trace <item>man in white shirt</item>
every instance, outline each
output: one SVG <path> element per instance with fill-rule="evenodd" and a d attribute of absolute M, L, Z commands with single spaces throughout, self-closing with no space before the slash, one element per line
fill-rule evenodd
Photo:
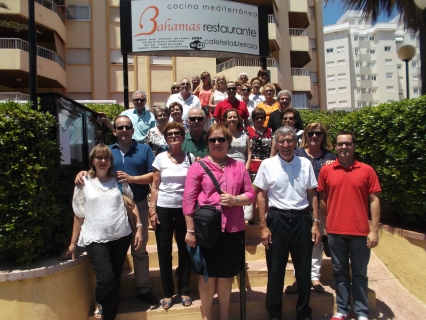
<path fill-rule="evenodd" d="M 169 98 L 166 104 L 167 108 L 173 102 L 178 102 L 182 105 L 183 109 L 182 119 L 186 121 L 188 120 L 188 113 L 190 109 L 195 107 L 200 108 L 200 103 L 199 99 L 190 92 L 191 88 L 191 83 L 189 79 L 183 78 L 180 83 L 181 92 L 176 94 L 172 94 Z"/>
<path fill-rule="evenodd" d="M 285 126 L 276 130 L 274 135 L 275 143 L 273 147 L 278 149 L 277 155 L 262 162 L 254 182 L 259 189 L 257 200 L 261 231 L 262 242 L 266 249 L 266 255 L 268 271 L 268 280 L 266 298 L 266 307 L 270 316 L 271 320 L 282 319 L 282 298 L 284 286 L 284 277 L 289 253 L 291 253 L 292 261 L 294 265 L 296 278 L 299 288 L 299 295 L 296 307 L 297 319 L 310 320 L 312 311 L 309 306 L 311 282 L 311 260 L 313 244 L 318 243 L 320 235 L 318 224 L 318 202 L 316 190 L 317 183 L 311 162 L 307 159 L 294 156 L 294 151 L 297 140 L 297 135 L 291 127 Z M 266 218 L 264 217 L 269 205 L 270 208 Z"/>

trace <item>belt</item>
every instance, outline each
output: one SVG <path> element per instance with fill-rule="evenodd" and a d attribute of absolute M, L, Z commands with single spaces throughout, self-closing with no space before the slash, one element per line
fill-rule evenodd
<path fill-rule="evenodd" d="M 270 207 L 271 210 L 277 211 L 282 213 L 293 214 L 300 214 L 304 213 L 306 214 L 310 214 L 309 210 L 307 208 L 299 210 L 293 209 L 281 209 L 274 207 Z"/>

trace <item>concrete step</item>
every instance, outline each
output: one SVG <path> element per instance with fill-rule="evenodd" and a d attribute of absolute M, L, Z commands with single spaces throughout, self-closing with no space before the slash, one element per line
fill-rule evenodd
<path fill-rule="evenodd" d="M 255 260 L 253 261 L 247 261 L 246 286 L 248 288 L 267 286 L 267 273 L 266 260 Z M 123 271 L 120 294 L 121 298 L 135 298 L 134 283 L 134 273 L 132 269 L 128 269 Z M 151 290 L 156 295 L 162 296 L 163 293 L 159 267 L 150 268 L 150 277 L 152 286 Z M 331 262 L 329 259 L 324 261 L 321 270 L 322 273 L 321 280 L 323 284 L 331 284 L 334 282 Z M 294 269 L 293 265 L 290 261 L 287 265 L 285 276 L 285 286 L 292 284 L 294 281 L 293 273 Z M 198 292 L 198 280 L 199 276 L 195 273 L 191 273 L 190 288 L 190 292 Z M 238 289 L 240 280 L 239 275 L 234 277 L 233 286 L 234 289 Z M 175 287 L 175 293 L 177 293 L 177 278 L 175 274 L 176 267 L 173 267 L 173 271 Z"/>
<path fill-rule="evenodd" d="M 180 303 L 180 296 L 175 296 L 173 300 L 175 304 L 169 310 L 165 310 L 159 305 L 151 307 L 135 298 L 121 299 L 116 320 L 134 320 L 138 319 L 157 320 L 198 320 L 202 319 L 201 304 L 198 294 L 191 294 L 194 303 L 189 307 L 183 307 Z M 329 319 L 335 311 L 335 297 L 333 287 L 325 286 L 326 293 L 320 294 L 312 290 L 311 293 L 310 306 L 312 309 L 312 317 L 314 320 L 325 319 Z M 247 290 L 246 299 L 246 320 L 257 320 L 270 319 L 265 307 L 266 291 L 266 287 L 253 287 Z M 298 295 L 290 295 L 283 293 L 283 318 L 288 319 L 295 319 L 296 315 L 295 308 Z M 240 319 L 240 306 L 239 302 L 240 292 L 234 288 L 231 295 L 230 314 L 230 319 Z M 373 313 L 376 309 L 375 291 L 369 290 L 368 296 L 370 304 L 370 309 Z M 219 309 L 217 296 L 215 296 L 213 303 L 213 318 L 219 319 Z M 94 316 L 89 316 L 89 320 L 95 320 Z"/>

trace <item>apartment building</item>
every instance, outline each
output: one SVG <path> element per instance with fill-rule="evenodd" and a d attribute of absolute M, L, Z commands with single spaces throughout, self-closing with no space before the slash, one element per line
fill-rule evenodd
<path fill-rule="evenodd" d="M 415 98 L 421 96 L 420 61 L 420 55 L 418 35 L 407 32 L 399 22 L 399 15 L 388 22 L 382 22 L 372 25 L 371 20 L 362 18 L 362 12 L 349 10 L 335 24 L 324 27 L 327 100 L 327 110 L 350 110 L 381 103 L 402 100 L 407 97 L 406 86 L 406 63 L 398 59 L 397 52 L 401 46 L 408 44 L 416 47 L 416 55 L 409 63 L 409 98 Z"/>
<path fill-rule="evenodd" d="M 35 0 L 35 16 L 37 32 L 37 54 L 38 92 L 58 92 L 76 100 L 115 100 L 119 103 L 123 103 L 123 62 L 120 50 L 120 25 L 119 0 Z M 321 4 L 313 0 L 248 0 L 239 2 L 250 4 L 267 6 L 269 15 L 268 22 L 270 56 L 266 59 L 272 82 L 280 88 L 293 91 L 293 106 L 299 108 L 326 109 L 326 99 L 322 10 Z M 149 56 L 136 55 L 129 57 L 129 92 L 142 89 L 147 92 L 150 105 L 163 105 L 170 93 L 170 88 L 172 83 L 184 77 L 191 77 L 207 70 L 211 75 L 224 74 L 230 79 L 237 79 L 239 73 L 247 72 L 250 78 L 256 76 L 261 65 L 259 58 L 220 58 Z M 28 58 L 28 32 L 24 30 L 0 27 L 0 93 L 0 97 L 14 97 L 13 91 L 23 99 L 27 98 L 29 73 Z M 0 8 L 0 19 L 28 25 L 28 0 L 2 0 L 8 9 Z"/>

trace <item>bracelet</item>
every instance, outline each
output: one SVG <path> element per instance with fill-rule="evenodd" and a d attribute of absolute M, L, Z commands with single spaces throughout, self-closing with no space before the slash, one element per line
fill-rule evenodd
<path fill-rule="evenodd" d="M 138 223 L 140 224 L 136 224 L 136 228 L 141 227 L 142 228 L 143 227 L 142 223 Z"/>
<path fill-rule="evenodd" d="M 318 222 L 316 223 L 320 224 L 320 220 L 316 219 L 311 220 L 314 222 L 312 223 Z"/>
<path fill-rule="evenodd" d="M 195 233 L 195 230 L 189 230 L 188 228 L 187 232 L 191 233 Z"/>
<path fill-rule="evenodd" d="M 239 204 L 239 200 L 238 196 L 234 197 L 236 198 L 235 206 L 237 206 Z"/>

